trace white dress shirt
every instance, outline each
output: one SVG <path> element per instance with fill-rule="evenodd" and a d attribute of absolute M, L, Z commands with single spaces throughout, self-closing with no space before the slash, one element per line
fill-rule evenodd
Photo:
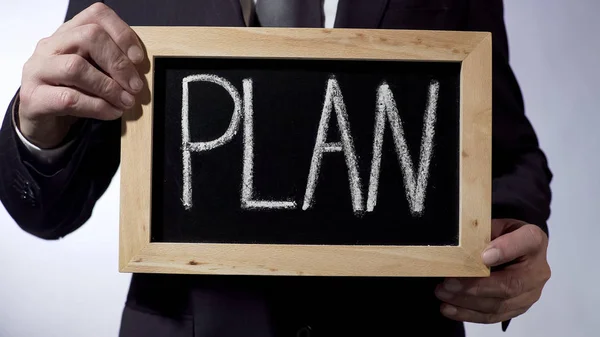
<path fill-rule="evenodd" d="M 40 161 L 40 163 L 50 164 L 54 162 L 63 155 L 73 142 L 70 142 L 54 149 L 43 149 L 29 142 L 22 134 L 17 126 L 15 125 L 16 132 L 19 138 L 26 148 L 34 157 Z M 324 0 L 323 9 L 325 16 L 325 20 L 324 24 L 325 28 L 333 28 L 337 11 L 338 0 Z M 253 12 L 254 10 L 254 5 L 257 0 L 250 1 L 248 0 L 240 0 L 246 21 Z"/>

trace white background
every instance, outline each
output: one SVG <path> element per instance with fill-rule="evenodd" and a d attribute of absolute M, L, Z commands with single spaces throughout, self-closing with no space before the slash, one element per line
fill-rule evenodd
<path fill-rule="evenodd" d="M 597 213 L 600 206 L 600 158 L 600 116 L 599 107 L 600 51 L 600 0 L 505 0 L 506 15 L 511 51 L 511 61 L 524 92 L 527 112 L 538 134 L 555 176 L 552 186 L 554 192 L 549 259 L 554 274 L 546 287 L 542 299 L 529 312 L 513 321 L 507 333 L 502 333 L 499 326 L 468 325 L 468 336 L 567 336 L 571 337 L 596 336 L 600 327 L 597 307 L 600 302 L 598 250 L 600 235 Z M 116 179 L 98 204 L 91 220 L 81 229 L 62 240 L 52 242 L 40 240 L 20 230 L 4 209 L 0 206 L 0 337 L 69 337 L 73 336 L 108 337 L 117 335 L 120 317 L 129 282 L 130 275 L 117 273 L 119 187 Z M 0 112 L 6 107 L 19 84 L 22 65 L 29 57 L 40 38 L 50 35 L 63 20 L 68 0 L 2 0 L 0 16 Z"/>

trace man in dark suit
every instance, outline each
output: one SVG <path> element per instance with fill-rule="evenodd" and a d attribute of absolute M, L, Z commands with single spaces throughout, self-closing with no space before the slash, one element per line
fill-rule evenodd
<path fill-rule="evenodd" d="M 482 256 L 486 264 L 495 267 L 491 277 L 482 279 L 315 278 L 194 276 L 134 274 L 122 319 L 121 336 L 262 336 L 372 336 L 397 335 L 410 330 L 425 336 L 464 336 L 463 321 L 486 323 L 505 322 L 525 312 L 538 300 L 550 273 L 546 258 L 551 173 L 533 130 L 525 115 L 520 90 L 509 64 L 502 0 L 339 0 L 334 28 L 359 28 L 462 30 L 488 31 L 493 33 L 493 240 Z M 21 88 L 9 106 L 0 134 L 0 199 L 13 218 L 26 231 L 43 239 L 56 239 L 71 233 L 87 221 L 97 200 L 105 191 L 119 164 L 121 112 L 132 106 L 142 85 L 135 65 L 143 60 L 141 45 L 128 25 L 244 26 L 279 22 L 291 11 L 281 6 L 279 14 L 269 14 L 269 8 L 253 11 L 236 0 L 171 1 L 165 0 L 106 1 L 93 5 L 93 0 L 71 0 L 66 22 L 51 36 L 41 41 L 24 68 Z M 306 1 L 295 11 L 318 8 L 320 18 L 315 21 L 286 21 L 291 25 L 322 25 L 321 0 Z M 278 2 L 291 6 L 292 0 Z"/>

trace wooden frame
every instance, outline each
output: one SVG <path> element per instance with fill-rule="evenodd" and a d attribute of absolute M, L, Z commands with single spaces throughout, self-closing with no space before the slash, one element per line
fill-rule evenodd
<path fill-rule="evenodd" d="M 458 246 L 361 246 L 283 245 L 158 243 L 150 242 L 152 142 L 153 108 L 150 96 L 143 99 L 139 107 L 127 113 L 123 120 L 121 181 L 120 246 L 119 266 L 121 272 L 150 273 L 223 274 L 347 276 L 488 276 L 490 271 L 482 262 L 481 253 L 490 239 L 491 221 L 491 120 L 492 96 L 491 34 L 478 32 L 412 31 L 392 30 L 244 28 L 140 27 L 134 27 L 146 49 L 148 58 L 145 78 L 148 88 L 153 89 L 153 60 L 155 56 L 204 56 L 276 58 L 359 59 L 452 62 L 461 62 L 460 119 L 460 196 L 459 205 L 460 237 Z"/>

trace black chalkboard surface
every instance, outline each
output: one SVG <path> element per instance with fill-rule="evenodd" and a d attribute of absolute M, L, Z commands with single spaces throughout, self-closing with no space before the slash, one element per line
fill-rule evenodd
<path fill-rule="evenodd" d="M 351 29 L 180 27 L 133 27 L 145 47 L 147 63 L 139 67 L 148 89 L 138 97 L 139 105 L 124 115 L 121 147 L 120 266 L 121 272 L 203 274 L 325 276 L 488 276 L 490 271 L 480 257 L 491 237 L 491 38 L 490 33 Z"/>
<path fill-rule="evenodd" d="M 460 66 L 458 62 L 435 63 L 390 61 L 313 60 L 230 58 L 155 58 L 154 103 L 155 118 L 153 133 L 154 145 L 151 237 L 153 242 L 177 242 L 323 244 L 458 245 L 458 163 Z M 236 99 L 240 102 L 239 120 L 234 121 L 235 136 L 227 142 L 208 150 L 185 151 L 182 136 L 182 109 L 187 105 L 187 128 L 191 142 L 205 144 L 223 137 L 231 123 Z M 376 117 L 382 111 L 386 120 L 383 129 L 380 168 L 376 205 L 369 212 L 366 206 L 373 183 L 369 178 L 373 169 L 374 144 L 377 140 Z M 324 144 L 344 144 L 343 129 L 350 141 L 333 152 L 323 152 L 321 158 L 315 160 L 321 168 L 313 173 L 314 188 L 308 185 L 314 155 L 320 151 L 317 141 L 321 119 L 329 115 Z M 250 200 L 263 201 L 263 206 L 245 207 L 243 200 L 244 166 L 253 172 Z M 393 97 L 398 112 L 378 110 L 378 92 L 386 83 Z M 344 113 L 326 101 L 328 85 L 336 85 Z M 408 202 L 420 193 L 405 187 L 405 180 L 421 187 L 422 208 L 416 212 Z M 189 189 L 184 187 L 184 155 L 189 154 Z M 429 102 L 431 85 L 437 85 L 438 98 Z M 222 83 L 214 83 L 218 77 L 235 91 L 235 100 Z M 398 116 L 400 130 L 393 130 L 392 115 Z M 185 190 L 191 190 L 191 206 L 186 207 Z M 245 158 L 246 147 L 252 148 L 253 156 L 249 163 Z M 306 194 L 313 190 L 311 206 L 306 208 Z M 408 166 L 398 159 L 407 152 Z M 182 100 L 184 85 L 188 88 L 187 99 Z M 247 104 L 252 104 L 253 114 L 247 115 Z M 343 125 L 339 123 L 338 116 L 348 119 Z M 196 80 L 184 84 L 184 77 Z M 404 141 L 407 149 L 396 146 Z M 354 156 L 354 164 L 347 163 Z"/>

